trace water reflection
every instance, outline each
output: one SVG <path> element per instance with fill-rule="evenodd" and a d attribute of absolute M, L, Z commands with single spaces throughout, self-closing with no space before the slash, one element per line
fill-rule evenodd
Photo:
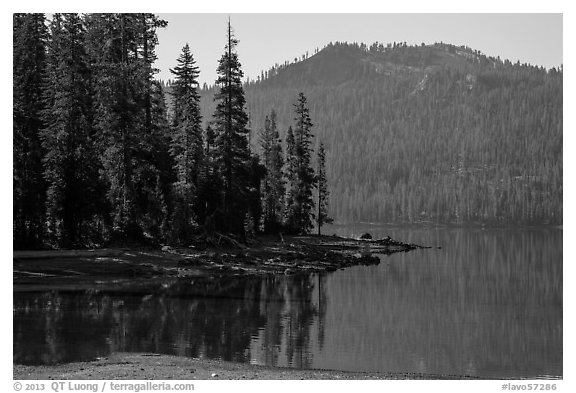
<path fill-rule="evenodd" d="M 70 292 L 14 293 L 14 362 L 24 364 L 50 364 L 92 359 L 117 351 L 154 352 L 193 357 L 207 357 L 239 362 L 251 362 L 250 342 L 264 330 L 263 344 L 268 350 L 265 364 L 277 364 L 279 355 L 273 349 L 284 345 L 288 348 L 286 361 L 295 367 L 306 368 L 312 365 L 312 357 L 306 349 L 311 339 L 313 320 L 324 320 L 325 308 L 316 306 L 318 296 L 325 296 L 315 288 L 325 277 L 296 275 L 288 277 L 274 277 L 237 279 L 183 281 L 179 280 L 151 287 L 133 288 L 132 293 Z"/>
<path fill-rule="evenodd" d="M 542 375 L 562 375 L 562 232 L 542 230 L 465 230 L 461 229 L 417 230 L 400 228 L 372 230 L 378 236 L 389 235 L 421 244 L 442 245 L 442 250 L 420 250 L 385 257 L 381 266 L 352 270 L 349 276 L 334 276 L 327 291 L 331 304 L 339 304 L 341 315 L 327 311 L 326 326 L 346 324 L 352 327 L 345 333 L 328 334 L 341 348 L 356 369 L 382 369 L 401 372 L 406 370 L 431 373 L 467 374 L 494 377 L 532 377 Z M 339 368 L 344 365 L 338 358 L 326 359 L 328 367 Z M 366 315 L 370 316 L 371 324 L 353 323 Z M 343 335 L 354 338 L 345 340 Z"/>
<path fill-rule="evenodd" d="M 219 280 L 176 281 L 131 287 L 128 292 L 74 292 L 14 293 L 14 362 L 23 364 L 56 363 L 90 359 L 116 351 L 142 351 L 211 358 L 276 366 L 372 371 L 416 372 L 493 377 L 532 377 L 562 374 L 562 230 L 486 230 L 444 229 L 440 230 L 384 229 L 371 227 L 369 231 L 378 236 L 386 235 L 420 244 L 441 245 L 443 249 L 421 250 L 384 257 L 380 266 L 352 268 L 325 276 L 274 276 Z M 348 234 L 366 230 L 347 227 Z"/>

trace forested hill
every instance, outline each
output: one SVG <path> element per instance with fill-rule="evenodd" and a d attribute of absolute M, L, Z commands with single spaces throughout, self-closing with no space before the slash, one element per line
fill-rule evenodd
<path fill-rule="evenodd" d="M 275 109 L 282 138 L 293 119 L 293 105 L 300 90 L 308 97 L 315 138 L 325 144 L 331 197 L 331 214 L 337 221 L 478 223 L 497 224 L 562 224 L 562 70 L 543 68 L 491 58 L 469 48 L 440 44 L 422 46 L 334 43 L 314 54 L 273 68 L 245 85 L 253 145 L 257 146 L 257 133 L 263 126 L 265 116 Z M 201 105 L 205 121 L 209 121 L 214 110 L 214 88 L 204 88 Z"/>

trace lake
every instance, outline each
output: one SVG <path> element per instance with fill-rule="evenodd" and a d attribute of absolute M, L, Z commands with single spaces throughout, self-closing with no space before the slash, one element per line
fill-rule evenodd
<path fill-rule="evenodd" d="M 274 366 L 362 371 L 407 372 L 452 375 L 467 375 L 492 378 L 547 378 L 563 376 L 562 230 L 555 228 L 506 229 L 357 226 L 330 226 L 323 232 L 357 236 L 367 231 L 376 237 L 390 236 L 397 240 L 442 248 L 423 249 L 382 257 L 378 266 L 360 266 L 321 275 L 290 275 L 206 280 L 175 279 L 161 282 L 135 282 L 118 290 L 62 291 L 21 292 L 15 286 L 13 305 L 13 361 L 20 364 L 47 364 L 91 360 L 118 351 L 152 352 Z"/>

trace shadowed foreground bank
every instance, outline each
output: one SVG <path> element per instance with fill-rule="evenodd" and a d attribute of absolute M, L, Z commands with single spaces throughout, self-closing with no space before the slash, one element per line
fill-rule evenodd
<path fill-rule="evenodd" d="M 330 370 L 303 370 L 268 367 L 246 364 L 154 354 L 116 353 L 109 357 L 87 362 L 82 362 L 48 366 L 34 366 L 14 365 L 13 379 L 18 380 L 32 379 L 45 380 L 84 380 L 115 379 L 138 380 L 163 380 L 167 379 L 182 380 L 192 379 L 199 380 L 239 380 L 244 379 L 273 380 L 286 379 L 290 380 L 309 379 L 313 380 L 328 379 L 350 379 L 354 380 L 387 379 L 393 380 L 404 379 L 479 379 L 471 376 L 441 375 L 410 373 L 380 373 L 350 372 Z"/>

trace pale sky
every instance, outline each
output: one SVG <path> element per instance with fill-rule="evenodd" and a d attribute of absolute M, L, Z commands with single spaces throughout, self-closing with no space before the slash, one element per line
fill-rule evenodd
<path fill-rule="evenodd" d="M 468 46 L 490 56 L 497 56 L 514 62 L 518 60 L 547 68 L 560 66 L 563 62 L 562 42 L 563 14 L 342 14 L 160 14 L 158 15 L 168 21 L 168 28 L 158 30 L 159 44 L 156 51 L 158 58 L 155 66 L 161 70 L 157 78 L 166 79 L 173 78 L 168 69 L 174 67 L 183 46 L 188 42 L 200 71 L 199 82 L 211 84 L 215 81 L 217 63 L 223 53 L 226 40 L 226 26 L 229 15 L 236 35 L 240 42 L 237 49 L 244 74 L 252 79 L 275 64 L 299 57 L 307 51 L 312 55 L 316 47 L 321 48 L 332 41 L 344 41 L 370 44 L 376 41 L 385 43 L 397 41 L 412 44 L 441 42 Z"/>

